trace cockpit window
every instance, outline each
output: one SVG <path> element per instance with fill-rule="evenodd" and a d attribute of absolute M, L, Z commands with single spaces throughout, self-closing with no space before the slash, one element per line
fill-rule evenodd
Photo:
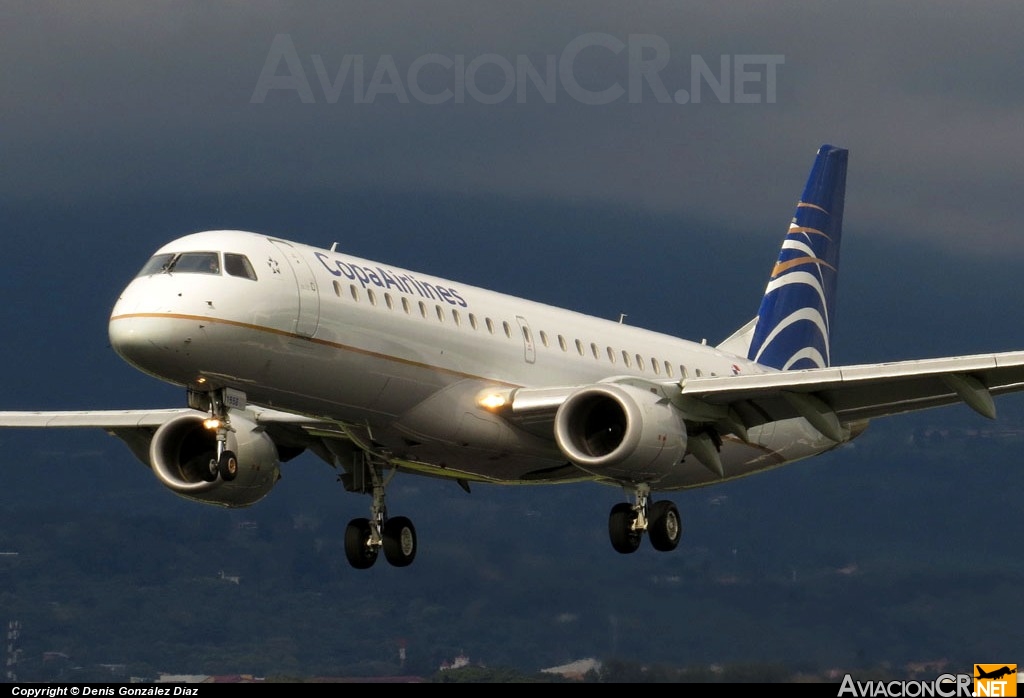
<path fill-rule="evenodd" d="M 152 257 L 144 266 L 137 276 L 146 276 L 154 274 L 162 273 L 166 271 L 174 255 L 169 252 L 164 254 L 158 254 Z"/>
<path fill-rule="evenodd" d="M 220 274 L 220 261 L 218 252 L 186 252 L 184 253 L 164 253 L 153 256 L 146 264 L 137 276 L 144 276 L 162 273 L 185 273 Z M 255 274 L 250 278 L 255 278 Z"/>
<path fill-rule="evenodd" d="M 225 271 L 232 276 L 246 278 L 253 280 L 257 280 L 255 272 L 251 264 L 245 255 L 230 253 L 224 253 L 224 263 Z"/>
<path fill-rule="evenodd" d="M 188 252 L 180 254 L 173 260 L 167 270 L 172 273 L 189 273 L 220 274 L 220 265 L 218 252 Z"/>

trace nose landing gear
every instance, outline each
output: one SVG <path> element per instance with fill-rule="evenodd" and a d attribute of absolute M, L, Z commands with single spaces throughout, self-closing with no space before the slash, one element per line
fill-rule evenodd
<path fill-rule="evenodd" d="M 225 482 L 233 481 L 238 476 L 239 466 L 237 455 L 227 447 L 227 434 L 232 431 L 227 404 L 231 404 L 237 407 L 245 407 L 245 394 L 239 391 L 227 388 L 207 392 L 189 391 L 188 400 L 190 407 L 208 411 L 209 416 L 204 422 L 205 428 L 216 433 L 216 447 L 215 456 L 210 459 L 208 468 L 202 478 L 208 482 L 215 482 L 218 476 Z"/>

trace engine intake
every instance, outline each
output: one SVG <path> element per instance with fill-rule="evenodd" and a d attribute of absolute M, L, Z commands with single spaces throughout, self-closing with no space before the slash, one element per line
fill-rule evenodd
<path fill-rule="evenodd" d="M 566 457 L 583 469 L 593 474 L 633 482 L 657 482 L 682 460 L 686 452 L 687 435 L 685 422 L 672 406 L 661 396 L 632 386 L 608 383 L 582 387 L 570 394 L 556 412 L 554 427 L 556 442 Z"/>
<path fill-rule="evenodd" d="M 244 507 L 257 502 L 268 494 L 280 476 L 278 451 L 270 437 L 241 412 L 231 411 L 230 416 L 231 431 L 227 434 L 227 447 L 237 455 L 239 469 L 237 477 L 229 483 L 219 479 L 208 483 L 203 476 L 208 469 L 210 460 L 216 458 L 216 433 L 204 427 L 203 422 L 206 416 L 199 412 L 177 416 L 160 426 L 150 442 L 149 463 L 154 473 L 163 484 L 179 495 L 197 501 L 231 507 Z"/>

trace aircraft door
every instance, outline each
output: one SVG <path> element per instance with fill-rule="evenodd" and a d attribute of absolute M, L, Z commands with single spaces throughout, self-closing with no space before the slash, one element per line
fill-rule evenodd
<path fill-rule="evenodd" d="M 298 309 L 294 331 L 301 336 L 310 337 L 314 335 L 318 326 L 320 305 L 317 284 L 311 268 L 292 245 L 282 240 L 271 240 L 285 258 L 295 280 L 298 292 Z"/>
<path fill-rule="evenodd" d="M 532 332 L 526 319 L 520 315 L 516 317 L 524 342 L 524 358 L 526 363 L 533 364 L 536 359 L 536 350 Z"/>

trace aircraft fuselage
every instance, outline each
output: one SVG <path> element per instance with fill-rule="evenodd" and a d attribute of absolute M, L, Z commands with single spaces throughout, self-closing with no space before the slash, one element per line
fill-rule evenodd
<path fill-rule="evenodd" d="M 362 426 L 395 457 L 448 467 L 490 481 L 517 481 L 594 479 L 594 475 L 569 464 L 552 441 L 529 433 L 477 404 L 477 397 L 490 391 L 521 387 L 588 384 L 619 374 L 661 381 L 765 372 L 772 370 L 712 347 L 426 275 L 262 235 L 237 231 L 212 231 L 185 236 L 160 248 L 152 260 L 180 261 L 169 270 L 152 263 L 126 287 L 112 311 L 109 328 L 112 345 L 126 361 L 157 378 L 201 392 L 224 386 L 245 392 L 250 403 Z M 792 425 L 752 429 L 748 443 L 728 437 L 721 450 L 725 478 L 736 477 L 816 453 L 835 445 L 798 419 Z M 658 489 L 675 489 L 719 482 L 721 478 L 689 457 L 654 485 Z M 218 269 L 201 268 L 205 255 Z"/>

